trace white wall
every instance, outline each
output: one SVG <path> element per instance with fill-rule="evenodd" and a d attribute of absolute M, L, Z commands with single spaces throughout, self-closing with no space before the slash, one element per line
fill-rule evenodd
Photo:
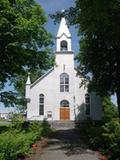
<path fill-rule="evenodd" d="M 86 119 L 85 109 L 86 111 L 85 104 L 85 95 L 87 92 L 87 88 L 83 86 L 81 86 L 81 82 L 82 78 L 80 78 L 77 74 L 77 72 L 75 72 L 75 100 L 76 114 L 76 119 L 82 120 Z"/>
<path fill-rule="evenodd" d="M 42 120 L 47 117 L 48 110 L 52 112 L 52 118 L 48 120 L 60 120 L 60 104 L 61 100 L 65 99 L 69 101 L 70 105 L 70 120 L 74 120 L 76 119 L 83 120 L 87 118 L 86 114 L 85 113 L 86 108 L 85 103 L 85 95 L 87 92 L 87 88 L 83 87 L 85 86 L 80 87 L 81 82 L 81 78 L 80 77 L 76 75 L 76 71 L 74 69 L 74 63 L 73 58 L 74 60 L 74 55 L 72 54 L 56 54 L 56 67 L 47 75 L 37 83 L 30 88 L 30 98 L 31 100 L 29 104 L 28 102 L 27 113 L 27 118 L 30 119 Z M 95 120 L 100 120 L 102 115 L 101 101 L 100 97 L 95 94 L 96 93 L 91 93 L 90 98 L 91 106 L 90 110 L 91 110 L 90 116 Z M 69 92 L 60 92 L 60 74 L 64 72 L 69 75 Z M 45 106 L 44 111 L 44 116 L 40 116 L 39 113 L 39 96 L 41 93 L 44 94 L 45 101 L 44 106 Z M 63 66 L 65 63 L 65 71 Z"/>
<path fill-rule="evenodd" d="M 50 111 L 52 111 L 53 119 L 55 120 L 59 120 L 60 118 L 60 104 L 61 100 L 65 99 L 69 101 L 70 103 L 70 119 L 73 120 L 74 120 L 73 110 L 73 106 L 74 88 L 74 67 L 73 58 L 74 58 L 73 54 L 72 54 L 68 56 L 67 54 L 63 55 L 57 54 L 56 57 L 56 63 L 57 65 L 51 73 L 50 73 L 45 77 L 38 83 L 35 86 L 31 87 L 31 96 L 30 94 L 31 100 L 30 105 L 28 108 L 28 116 L 27 114 L 28 119 L 29 119 L 36 117 L 38 119 L 42 119 L 47 116 L 47 112 Z M 64 72 L 68 73 L 70 81 L 69 80 L 70 89 L 69 87 L 69 92 L 60 92 L 60 74 L 62 73 Z M 45 95 L 45 115 L 43 116 L 39 116 L 39 94 L 41 94 L 41 93 Z M 65 69 L 63 72 L 63 64 L 67 64 L 65 65 Z"/>

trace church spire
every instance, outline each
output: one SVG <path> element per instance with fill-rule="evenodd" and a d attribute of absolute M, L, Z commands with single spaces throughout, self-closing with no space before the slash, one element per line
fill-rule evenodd
<path fill-rule="evenodd" d="M 65 52 L 71 52 L 72 51 L 71 42 L 71 35 L 65 19 L 66 18 L 62 17 L 59 28 L 56 38 L 56 41 L 57 45 L 56 43 L 57 47 L 56 48 L 57 52 L 62 52 L 60 53 Z"/>
<path fill-rule="evenodd" d="M 26 82 L 26 86 L 25 95 L 27 102 L 30 102 L 30 87 L 31 83 L 30 76 L 30 72 L 28 72 L 28 77 Z"/>
<path fill-rule="evenodd" d="M 31 83 L 30 76 L 30 72 L 28 72 L 28 77 L 26 83 L 26 85 L 30 85 Z"/>
<path fill-rule="evenodd" d="M 68 28 L 65 18 L 63 17 L 61 20 L 59 28 L 57 35 L 57 38 L 61 37 L 64 33 L 65 35 L 66 36 L 70 38 L 71 38 L 71 35 Z"/>

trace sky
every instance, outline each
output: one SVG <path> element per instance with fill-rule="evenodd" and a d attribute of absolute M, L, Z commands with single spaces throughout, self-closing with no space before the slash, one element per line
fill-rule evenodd
<path fill-rule="evenodd" d="M 58 29 L 59 25 L 59 24 L 56 25 L 54 24 L 52 19 L 47 15 L 52 14 L 53 14 L 57 11 L 61 11 L 65 9 L 67 9 L 72 6 L 74 6 L 74 0 L 36 0 L 36 2 L 40 4 L 44 10 L 46 14 L 47 18 L 48 16 L 48 21 L 46 25 L 46 29 L 50 32 L 51 32 L 54 38 L 57 34 Z M 69 28 L 72 36 L 72 48 L 75 53 L 78 53 L 79 51 L 79 46 L 78 42 L 77 31 L 74 27 L 71 27 Z M 0 112 L 8 112 L 12 110 L 15 110 L 10 108 L 6 108 L 3 106 L 4 105 L 0 103 Z M 112 96 L 112 100 L 115 104 L 116 103 L 116 99 L 115 96 Z M 54 44 L 53 50 L 55 50 L 55 46 Z"/>
<path fill-rule="evenodd" d="M 45 11 L 48 18 L 48 23 L 46 25 L 46 29 L 50 32 L 51 32 L 54 38 L 55 38 L 55 37 L 57 34 L 58 29 L 59 25 L 59 24 L 56 25 L 54 24 L 52 19 L 47 15 L 52 14 L 53 14 L 57 11 L 61 11 L 67 9 L 72 6 L 74 6 L 74 0 L 36 0 L 36 2 L 38 2 L 42 7 Z M 69 28 L 72 36 L 72 39 L 73 51 L 78 53 L 79 49 L 78 39 L 77 34 L 77 30 L 73 27 L 71 27 Z M 53 50 L 55 50 L 55 46 L 54 44 Z"/>

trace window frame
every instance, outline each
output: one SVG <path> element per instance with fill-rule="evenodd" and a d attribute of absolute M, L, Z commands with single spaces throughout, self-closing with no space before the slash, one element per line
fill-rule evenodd
<path fill-rule="evenodd" d="M 89 116 L 90 116 L 90 94 L 88 93 L 85 94 L 85 99 L 86 111 L 86 115 Z"/>
<path fill-rule="evenodd" d="M 70 105 L 69 101 L 65 99 L 64 98 L 61 102 L 60 100 L 60 107 L 69 107 Z"/>
<path fill-rule="evenodd" d="M 69 92 L 69 75 L 67 73 L 64 73 L 60 74 L 60 92 Z"/>
<path fill-rule="evenodd" d="M 39 115 L 44 115 L 44 94 L 40 94 L 39 97 Z"/>

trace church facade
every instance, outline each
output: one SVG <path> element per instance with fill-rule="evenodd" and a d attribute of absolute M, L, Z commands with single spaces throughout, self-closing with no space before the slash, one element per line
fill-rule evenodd
<path fill-rule="evenodd" d="M 28 78 L 26 84 L 26 96 L 25 94 L 27 101 L 27 119 L 30 120 L 42 120 L 46 118 L 49 121 L 55 121 L 78 120 L 84 120 L 88 118 L 89 117 L 94 120 L 100 120 L 102 116 L 102 103 L 101 98 L 94 93 L 95 92 L 89 93 L 88 94 L 87 87 L 83 86 L 81 86 L 81 82 L 83 78 L 83 77 L 77 75 L 77 71 L 74 67 L 74 54 L 72 50 L 72 45 L 71 38 L 72 38 L 66 22 L 65 18 L 62 18 L 56 39 L 56 45 L 55 62 L 55 66 L 52 68 L 41 77 L 31 84 L 30 79 L 30 75 L 28 75 Z"/>

